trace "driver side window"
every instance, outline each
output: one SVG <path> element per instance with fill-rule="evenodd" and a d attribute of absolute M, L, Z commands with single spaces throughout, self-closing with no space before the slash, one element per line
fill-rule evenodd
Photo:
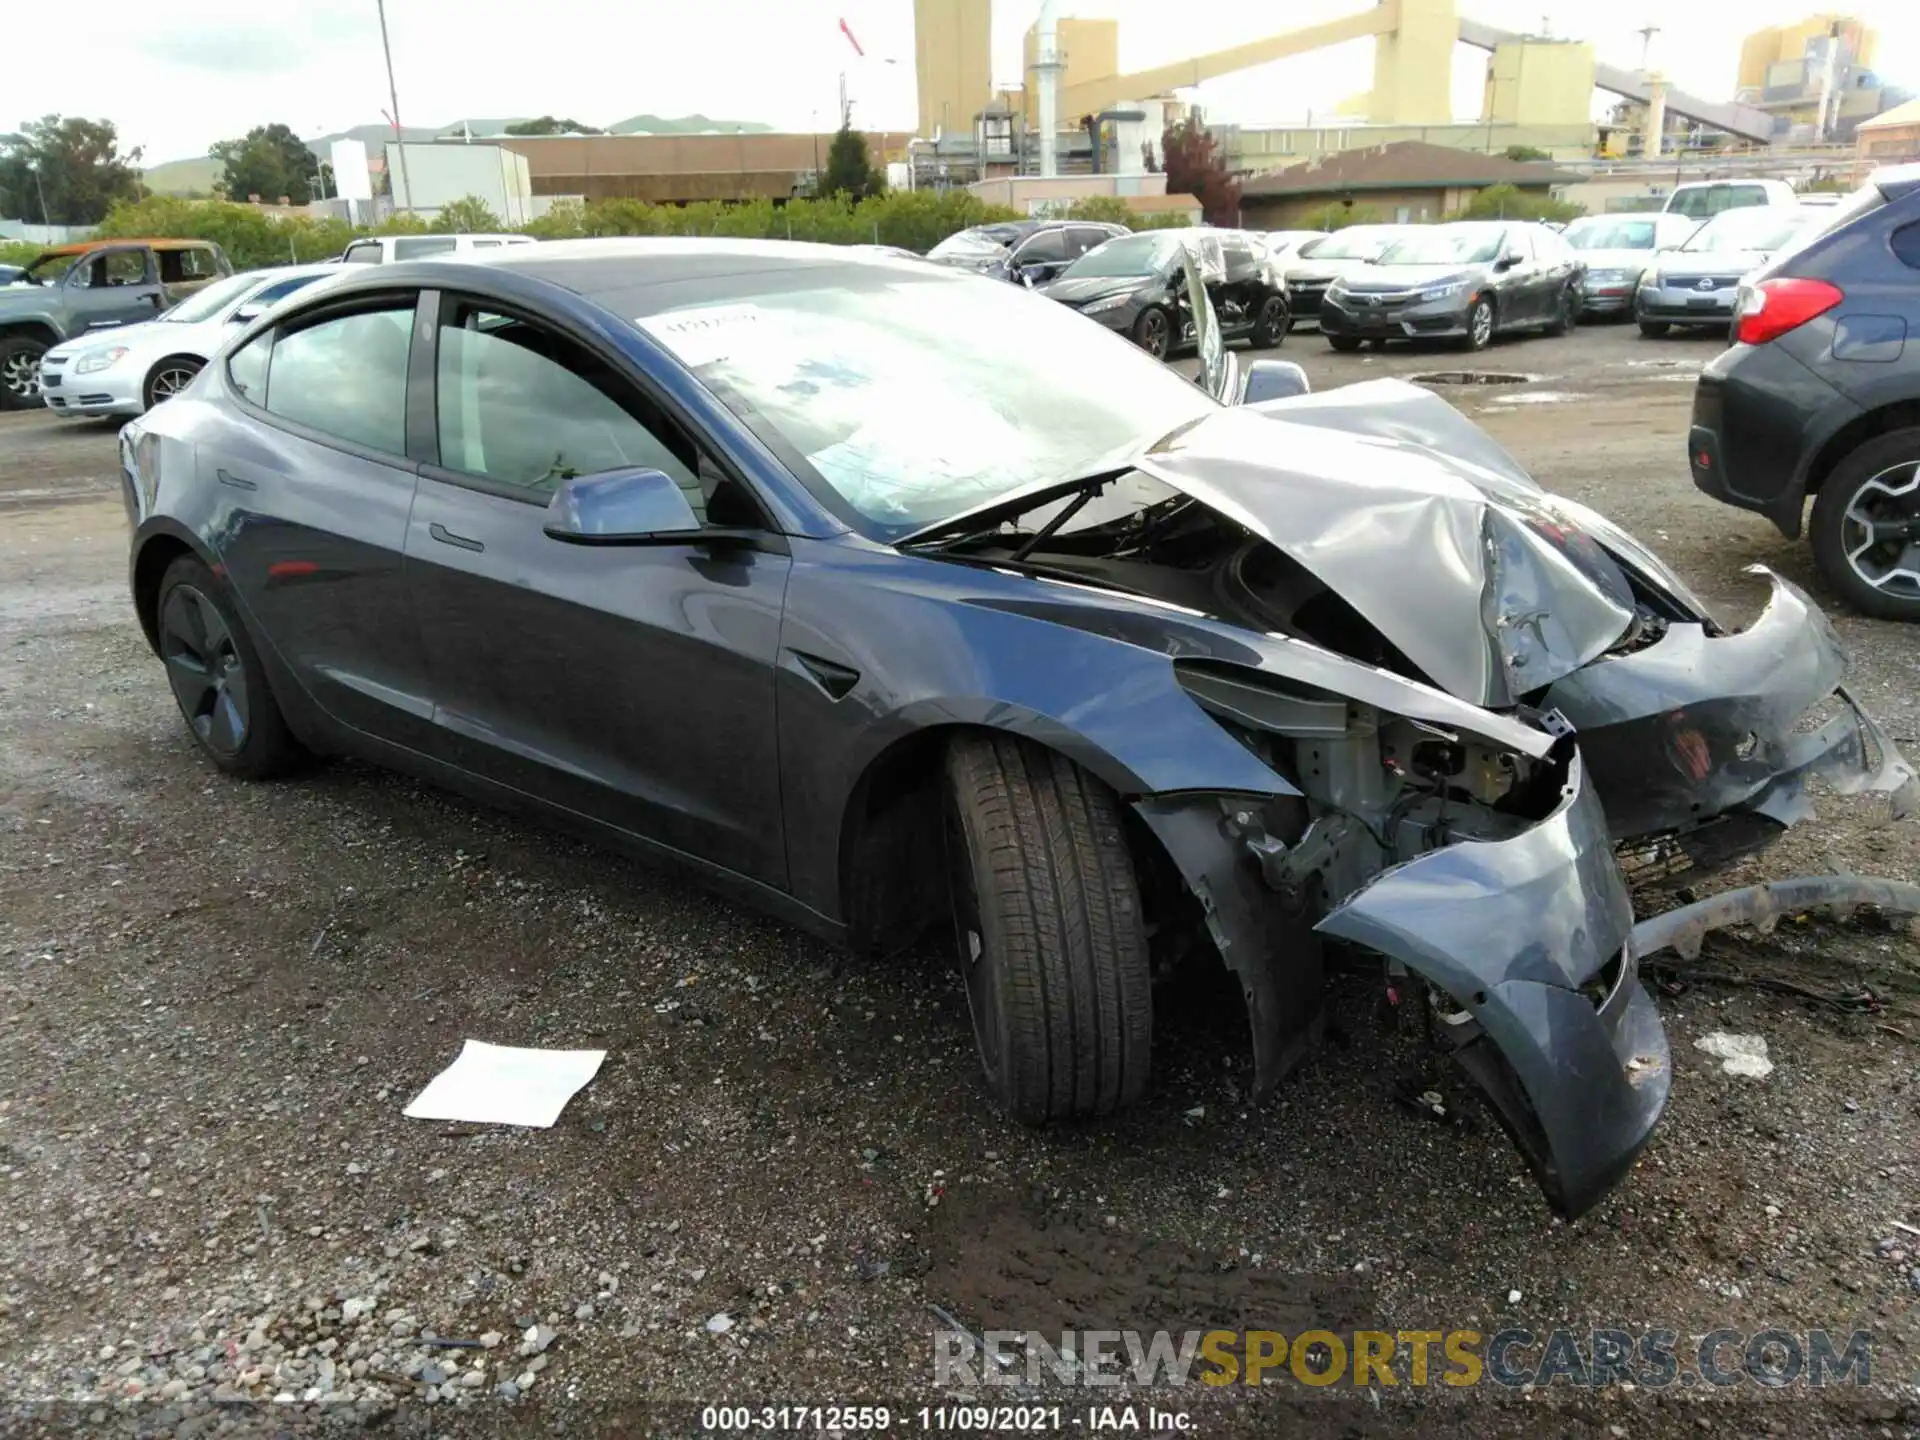
<path fill-rule="evenodd" d="M 1015 265 L 1026 265 L 1058 262 L 1067 258 L 1065 232 L 1060 230 L 1050 230 L 1035 235 L 1017 250 L 1014 260 Z"/>
<path fill-rule="evenodd" d="M 707 507 L 698 450 L 691 439 L 589 351 L 540 326 L 477 304 L 450 302 L 440 327 L 437 360 L 436 410 L 441 467 L 543 505 L 561 480 L 639 466 L 659 470 L 674 478 L 704 524 Z"/>

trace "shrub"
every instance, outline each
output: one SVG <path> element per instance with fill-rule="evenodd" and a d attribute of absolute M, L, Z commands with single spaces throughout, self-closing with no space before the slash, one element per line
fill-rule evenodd
<path fill-rule="evenodd" d="M 1504 219 L 1530 221 L 1548 220 L 1565 222 L 1585 214 L 1585 207 L 1555 199 L 1548 195 L 1522 191 L 1509 182 L 1503 182 L 1479 190 L 1465 206 L 1445 218 L 1452 220 Z"/>
<path fill-rule="evenodd" d="M 26 241 L 0 241 L 0 264 L 25 267 L 46 247 Z"/>

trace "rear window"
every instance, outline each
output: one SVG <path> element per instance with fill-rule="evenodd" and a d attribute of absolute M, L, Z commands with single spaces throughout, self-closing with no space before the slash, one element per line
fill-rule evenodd
<path fill-rule="evenodd" d="M 400 261 L 453 252 L 457 247 L 457 240 L 451 236 L 440 237 L 400 238 L 394 242 L 394 259 Z"/>

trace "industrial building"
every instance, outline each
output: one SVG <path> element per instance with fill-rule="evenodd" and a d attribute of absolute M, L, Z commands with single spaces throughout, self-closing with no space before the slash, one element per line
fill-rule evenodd
<path fill-rule="evenodd" d="M 1851 139 L 1856 127 L 1911 96 L 1884 83 L 1874 69 L 1878 40 L 1876 32 L 1855 18 L 1837 14 L 1818 14 L 1792 25 L 1774 26 L 1747 36 L 1742 44 L 1738 76 L 1739 95 L 1771 116 L 1775 141 L 1820 144 Z"/>

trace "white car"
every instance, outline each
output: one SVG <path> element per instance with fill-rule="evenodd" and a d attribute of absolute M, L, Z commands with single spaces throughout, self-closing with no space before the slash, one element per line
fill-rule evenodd
<path fill-rule="evenodd" d="M 311 264 L 241 273 L 210 284 L 154 320 L 85 334 L 46 350 L 40 366 L 42 394 L 48 408 L 64 418 L 140 415 L 186 386 L 238 326 L 249 321 L 295 291 L 317 281 L 344 273 L 338 264 Z"/>
<path fill-rule="evenodd" d="M 351 243 L 338 259 L 347 264 L 386 263 L 443 256 L 460 258 L 474 251 L 536 243 L 535 237 L 519 234 L 490 234 L 393 235 L 364 238 Z"/>

